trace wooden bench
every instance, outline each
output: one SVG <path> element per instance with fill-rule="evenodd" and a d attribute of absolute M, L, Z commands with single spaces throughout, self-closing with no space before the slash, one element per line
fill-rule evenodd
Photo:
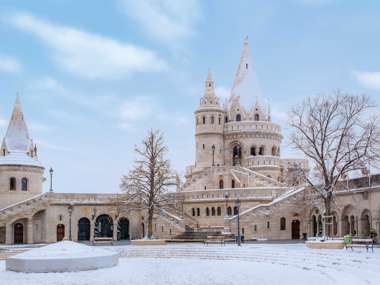
<path fill-rule="evenodd" d="M 111 237 L 95 237 L 93 243 L 93 244 L 110 243 L 112 246 L 113 244 L 113 238 Z"/>
<path fill-rule="evenodd" d="M 207 236 L 207 238 L 204 242 L 204 244 L 209 245 L 207 244 L 213 243 L 218 244 L 225 245 L 225 243 L 224 236 Z"/>
<path fill-rule="evenodd" d="M 354 247 L 361 248 L 366 248 L 367 252 L 370 248 L 371 249 L 373 253 L 374 247 L 373 239 L 367 238 L 354 238 L 353 240 L 352 238 L 352 243 L 346 243 L 345 241 L 345 246 L 346 250 L 349 248 L 351 248 L 352 252 Z"/>

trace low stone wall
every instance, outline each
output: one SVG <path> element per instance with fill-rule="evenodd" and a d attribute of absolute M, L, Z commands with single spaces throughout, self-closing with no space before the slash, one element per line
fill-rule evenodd
<path fill-rule="evenodd" d="M 343 249 L 344 247 L 344 243 L 343 241 L 339 241 L 333 240 L 331 241 L 308 241 L 305 243 L 306 247 L 310 248 L 311 249 Z"/>

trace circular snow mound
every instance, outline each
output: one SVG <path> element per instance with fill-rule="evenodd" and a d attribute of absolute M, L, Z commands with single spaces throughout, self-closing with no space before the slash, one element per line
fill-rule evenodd
<path fill-rule="evenodd" d="M 66 272 L 91 270 L 108 267 L 112 267 L 118 264 L 118 253 L 111 251 L 69 241 L 62 241 L 57 243 L 56 243 L 39 248 L 36 248 L 26 252 L 11 257 L 6 260 L 6 270 L 21 272 L 35 273 L 58 272 Z"/>

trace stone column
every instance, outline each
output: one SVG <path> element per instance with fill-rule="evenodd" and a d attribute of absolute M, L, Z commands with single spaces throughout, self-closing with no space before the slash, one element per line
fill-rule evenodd
<path fill-rule="evenodd" d="M 12 244 L 13 244 L 13 225 L 11 223 L 7 223 L 6 226 L 6 238 L 5 242 L 7 245 Z"/>
<path fill-rule="evenodd" d="M 27 238 L 27 243 L 29 244 L 33 244 L 34 241 L 33 236 L 33 220 L 32 218 L 28 218 L 27 223 L 27 232 L 26 230 Z"/>
<path fill-rule="evenodd" d="M 94 238 L 95 222 L 92 220 L 91 219 L 90 226 L 90 242 L 94 242 Z"/>
<path fill-rule="evenodd" d="M 113 240 L 116 241 L 117 241 L 117 230 L 118 222 L 115 221 L 113 225 Z"/>

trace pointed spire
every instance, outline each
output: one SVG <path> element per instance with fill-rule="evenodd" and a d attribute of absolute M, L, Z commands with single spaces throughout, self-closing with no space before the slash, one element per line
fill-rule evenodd
<path fill-rule="evenodd" d="M 8 152 L 24 152 L 26 153 L 30 151 L 32 144 L 25 121 L 24 120 L 24 116 L 22 110 L 21 103 L 19 95 L 17 95 L 16 100 L 8 127 L 6 134 L 4 138 L 3 143 Z"/>
<path fill-rule="evenodd" d="M 205 81 L 205 86 L 204 95 L 201 100 L 201 105 L 210 105 L 219 106 L 219 99 L 215 94 L 214 83 L 212 73 L 210 69 L 208 69 L 208 73 L 207 77 Z"/>
<path fill-rule="evenodd" d="M 235 77 L 230 100 L 235 100 L 239 99 L 240 103 L 246 107 L 246 108 L 250 108 L 254 105 L 256 96 L 260 96 L 259 86 L 257 80 L 253 63 L 249 44 L 247 35 L 244 40 L 244 41 L 239 63 Z"/>

